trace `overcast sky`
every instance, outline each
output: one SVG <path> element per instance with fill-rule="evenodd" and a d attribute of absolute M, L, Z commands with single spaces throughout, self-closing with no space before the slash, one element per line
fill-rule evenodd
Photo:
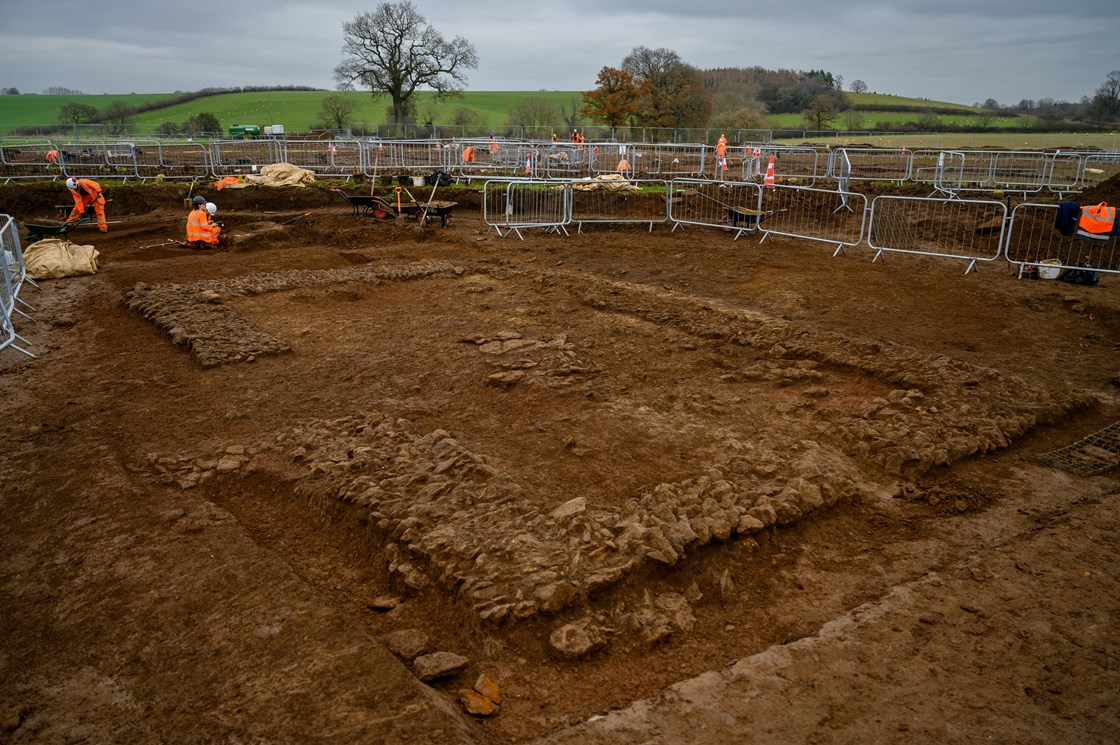
<path fill-rule="evenodd" d="M 1003 104 L 1042 98 L 1075 101 L 1094 92 L 1111 70 L 1120 69 L 1120 0 L 897 0 L 888 3 L 859 0 L 557 0 L 549 3 L 476 0 L 414 0 L 414 6 L 446 37 L 463 36 L 475 45 L 481 64 L 468 74 L 468 90 L 589 90 L 602 66 L 617 66 L 633 47 L 670 48 L 695 67 L 747 67 L 823 69 L 843 76 L 845 90 L 855 78 L 865 81 L 870 91 L 970 104 L 993 97 Z M 342 24 L 377 4 L 318 0 L 258 0 L 254 2 L 195 3 L 160 0 L 96 2 L 68 0 L 4 0 L 0 35 L 0 85 L 34 93 L 56 85 L 89 93 L 155 93 L 250 85 L 302 85 L 334 89 L 333 69 L 341 60 Z"/>

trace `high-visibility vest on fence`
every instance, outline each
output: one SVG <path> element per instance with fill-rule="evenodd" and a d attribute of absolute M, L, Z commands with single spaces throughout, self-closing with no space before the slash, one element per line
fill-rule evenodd
<path fill-rule="evenodd" d="M 1106 202 L 1102 202 L 1096 205 L 1082 208 L 1078 226 L 1079 230 L 1098 235 L 1107 235 L 1112 232 L 1115 226 L 1116 208 L 1108 206 Z"/>

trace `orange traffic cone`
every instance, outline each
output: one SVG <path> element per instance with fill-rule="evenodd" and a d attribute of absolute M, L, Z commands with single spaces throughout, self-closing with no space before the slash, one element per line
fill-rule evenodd
<path fill-rule="evenodd" d="M 764 179 L 764 185 L 767 187 L 773 188 L 775 184 L 774 161 L 774 155 L 772 152 L 770 155 L 766 172 Z"/>
<path fill-rule="evenodd" d="M 531 173 L 531 156 L 527 154 L 525 168 L 525 173 Z"/>

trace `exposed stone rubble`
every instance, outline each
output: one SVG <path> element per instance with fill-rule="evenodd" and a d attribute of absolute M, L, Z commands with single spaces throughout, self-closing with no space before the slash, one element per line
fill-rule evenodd
<path fill-rule="evenodd" d="M 580 376 L 587 376 L 603 372 L 602 368 L 585 365 L 578 360 L 575 346 L 569 343 L 566 334 L 561 334 L 547 340 L 528 338 L 517 332 L 499 331 L 493 337 L 475 336 L 459 341 L 476 345 L 479 352 L 492 357 L 493 363 L 500 371 L 489 376 L 487 383 L 494 387 L 507 388 L 522 382 L 530 383 L 554 388 L 567 386 Z"/>
<path fill-rule="evenodd" d="M 470 452 L 443 429 L 418 436 L 408 422 L 381 415 L 310 422 L 278 438 L 278 445 L 305 471 L 296 488 L 303 494 L 330 496 L 368 510 L 370 523 L 390 541 L 386 551 L 390 570 L 402 584 L 419 589 L 432 582 L 456 591 L 481 619 L 494 621 L 562 611 L 588 595 L 617 582 L 638 565 L 649 563 L 672 565 L 698 546 L 793 522 L 814 509 L 862 494 L 858 476 L 846 457 L 812 442 L 783 441 L 768 435 L 753 443 L 727 442 L 728 460 L 705 467 L 699 475 L 679 482 L 655 484 L 618 507 L 601 506 L 582 496 L 546 511 L 532 504 L 511 476 L 494 468 L 480 455 Z"/>
<path fill-rule="evenodd" d="M 456 675 L 464 670 L 469 663 L 468 658 L 454 653 L 443 651 L 439 651 L 419 656 L 413 660 L 413 670 L 419 679 L 426 682 Z"/>
<path fill-rule="evenodd" d="M 1038 424 L 1056 421 L 1070 411 L 1091 404 L 1092 396 L 1074 391 L 1054 392 L 1020 378 L 944 356 L 933 356 L 899 345 L 887 345 L 809 329 L 792 322 L 745 309 L 723 305 L 708 298 L 699 299 L 664 292 L 654 288 L 586 276 L 566 276 L 572 293 L 594 309 L 631 315 L 659 325 L 672 326 L 698 338 L 735 344 L 754 349 L 766 360 L 783 362 L 792 367 L 804 364 L 858 372 L 895 386 L 888 396 L 869 401 L 857 415 L 846 420 L 822 422 L 816 440 L 833 445 L 852 456 L 875 461 L 888 475 L 912 477 L 971 455 L 999 449 Z M 826 398 L 828 390 L 815 386 L 809 398 Z M 806 379 L 816 379 L 810 369 Z"/>
<path fill-rule="evenodd" d="M 246 319 L 225 303 L 230 300 L 247 296 L 305 288 L 314 288 L 349 282 L 374 284 L 460 274 L 464 271 L 448 262 L 421 261 L 411 264 L 326 270 L 302 270 L 244 275 L 235 278 L 180 284 L 152 285 L 138 284 L 125 295 L 125 303 L 167 333 L 175 344 L 186 346 L 201 364 L 208 367 L 233 362 L 252 361 L 261 356 L 291 351 L 288 344 L 253 328 Z"/>
<path fill-rule="evenodd" d="M 189 489 L 206 483 L 216 476 L 237 473 L 248 475 L 255 472 L 259 467 L 259 458 L 262 448 L 239 445 L 230 445 L 217 453 L 203 456 L 187 454 L 170 455 L 150 454 L 147 457 L 148 466 L 158 478 L 166 483 L 173 483 L 184 489 Z"/>

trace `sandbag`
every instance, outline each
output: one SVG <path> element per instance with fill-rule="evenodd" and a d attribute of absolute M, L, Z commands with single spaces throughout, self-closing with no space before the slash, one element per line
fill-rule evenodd
<path fill-rule="evenodd" d="M 24 250 L 24 259 L 29 277 L 36 280 L 95 274 L 98 268 L 97 259 L 99 252 L 91 245 L 79 245 L 63 239 L 47 238 L 32 244 Z"/>

